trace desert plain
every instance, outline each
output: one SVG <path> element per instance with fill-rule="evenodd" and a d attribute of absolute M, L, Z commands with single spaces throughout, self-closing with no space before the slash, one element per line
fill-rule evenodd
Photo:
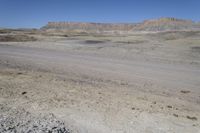
<path fill-rule="evenodd" d="M 84 133 L 200 133 L 200 31 L 176 31 L 154 32 L 141 32 L 110 34 L 87 34 L 82 32 L 74 34 L 63 32 L 47 32 L 31 30 L 1 30 L 0 45 L 0 133 L 29 132 Z"/>

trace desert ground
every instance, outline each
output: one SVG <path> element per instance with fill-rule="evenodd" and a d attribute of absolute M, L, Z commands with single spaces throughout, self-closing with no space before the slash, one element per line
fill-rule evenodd
<path fill-rule="evenodd" d="M 28 132 L 85 133 L 200 133 L 200 32 L 196 31 L 162 32 L 138 32 L 126 34 L 106 35 L 92 34 L 88 35 L 77 35 L 30 33 L 22 31 L 16 31 L 12 32 L 2 32 L 0 39 L 0 133 Z"/>

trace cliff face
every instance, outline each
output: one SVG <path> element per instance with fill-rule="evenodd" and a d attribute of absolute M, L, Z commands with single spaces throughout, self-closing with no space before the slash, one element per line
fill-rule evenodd
<path fill-rule="evenodd" d="M 51 29 L 60 30 L 73 30 L 90 31 L 94 31 L 96 32 L 101 31 L 99 32 L 105 31 L 103 32 L 110 31 L 160 31 L 179 30 L 193 30 L 197 29 L 200 30 L 200 25 L 189 20 L 185 20 L 173 18 L 159 18 L 161 19 L 147 20 L 141 23 L 135 24 L 134 23 L 130 24 L 123 23 L 119 24 L 109 23 L 88 23 L 70 22 L 50 22 L 45 26 L 41 28 L 45 30 Z"/>

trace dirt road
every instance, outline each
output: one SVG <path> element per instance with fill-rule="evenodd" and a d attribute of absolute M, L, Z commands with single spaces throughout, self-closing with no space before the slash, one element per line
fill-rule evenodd
<path fill-rule="evenodd" d="M 148 81 L 154 83 L 160 84 L 166 86 L 178 87 L 182 88 L 183 87 L 193 89 L 198 89 L 200 85 L 200 68 L 192 66 L 188 64 L 183 65 L 181 64 L 163 64 L 163 63 L 134 60 L 128 60 L 124 59 L 124 60 L 108 58 L 96 56 L 97 55 L 79 54 L 70 52 L 70 53 L 62 51 L 51 50 L 34 48 L 18 47 L 14 46 L 0 45 L 0 50 L 1 60 L 13 60 L 13 63 L 15 63 L 21 67 L 32 66 L 36 69 L 45 69 L 53 72 L 53 71 L 64 74 L 65 72 L 68 73 L 70 72 L 91 77 L 101 78 L 105 78 L 105 80 L 125 80 L 131 84 L 137 81 L 137 83 Z M 195 77 L 197 78 L 190 78 Z"/>

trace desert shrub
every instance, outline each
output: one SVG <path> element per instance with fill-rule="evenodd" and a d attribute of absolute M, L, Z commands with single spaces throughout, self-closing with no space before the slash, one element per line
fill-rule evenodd
<path fill-rule="evenodd" d="M 93 44 L 104 43 L 106 41 L 96 40 L 86 40 L 85 43 L 88 44 Z"/>
<path fill-rule="evenodd" d="M 0 29 L 0 34 L 4 34 L 9 33 L 12 31 L 5 29 Z"/>
<path fill-rule="evenodd" d="M 21 42 L 32 41 L 36 41 L 37 39 L 31 36 L 23 35 L 1 35 L 0 38 L 0 42 Z"/>

